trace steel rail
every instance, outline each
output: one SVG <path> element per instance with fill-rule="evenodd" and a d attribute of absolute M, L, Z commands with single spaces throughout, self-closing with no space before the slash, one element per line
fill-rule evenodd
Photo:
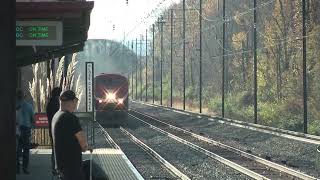
<path fill-rule="evenodd" d="M 104 128 L 102 127 L 100 123 L 97 123 L 103 134 L 106 139 L 113 148 L 117 149 L 121 149 L 115 142 Z"/>
<path fill-rule="evenodd" d="M 203 148 L 190 142 L 183 139 L 159 128 L 150 124 L 151 123 L 146 122 L 140 118 L 133 115 L 129 113 L 129 115 L 138 120 L 149 126 L 151 128 L 161 133 L 166 135 L 171 138 L 188 146 L 195 150 L 204 154 L 236 170 L 242 173 L 247 175 L 252 178 L 257 179 L 262 179 L 267 180 L 268 178 L 261 175 L 257 173 L 231 161 L 222 157 Z"/>
<path fill-rule="evenodd" d="M 162 157 L 155 151 L 148 146 L 137 138 L 132 134 L 124 128 L 122 127 L 120 127 L 120 130 L 126 135 L 136 144 L 149 154 L 158 161 L 164 166 L 172 173 L 176 176 L 183 180 L 189 180 L 191 179 L 176 168 L 166 160 Z"/>
<path fill-rule="evenodd" d="M 175 108 L 167 107 L 164 106 L 145 103 L 137 102 L 138 101 L 134 101 L 132 102 L 139 103 L 140 103 L 144 105 L 155 107 L 160 107 L 164 109 L 173 111 L 181 114 L 190 115 L 196 115 L 201 117 L 202 118 L 208 118 L 209 121 L 214 121 L 218 122 L 222 124 L 226 124 L 239 127 L 270 134 L 295 140 L 307 143 L 313 144 L 320 145 L 320 136 L 313 135 L 292 131 L 278 128 L 256 124 L 248 122 L 226 118 L 222 118 L 217 116 L 212 116 L 199 113 L 192 112 Z"/>
<path fill-rule="evenodd" d="M 175 126 L 150 116 L 134 110 L 129 110 L 136 113 L 153 120 L 164 124 L 171 128 L 192 136 L 193 137 L 197 138 L 199 140 L 215 145 L 233 152 L 252 160 L 270 167 L 270 168 L 278 170 L 302 179 L 318 179 L 316 178 L 311 176 L 292 169 L 286 167 L 270 161 L 264 159 L 259 157 L 240 150 L 232 147 L 213 140 L 209 138 L 199 135 L 184 129 Z"/>

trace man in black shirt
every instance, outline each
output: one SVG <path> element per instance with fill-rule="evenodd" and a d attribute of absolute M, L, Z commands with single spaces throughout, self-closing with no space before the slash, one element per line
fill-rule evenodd
<path fill-rule="evenodd" d="M 49 134 L 52 147 L 51 164 L 52 162 L 52 171 L 55 175 L 55 167 L 54 152 L 52 136 L 52 130 L 51 132 L 52 126 L 51 128 L 52 119 L 54 115 L 59 109 L 60 108 L 59 97 L 61 92 L 61 88 L 59 87 L 54 87 L 52 91 L 51 96 L 47 105 L 46 110 L 47 115 L 48 119 L 49 129 Z"/>
<path fill-rule="evenodd" d="M 78 99 L 73 91 L 67 90 L 61 94 L 60 99 L 60 109 L 54 116 L 52 120 L 52 134 L 55 153 L 56 169 L 62 174 L 63 180 L 83 180 L 84 176 L 82 170 L 82 152 L 88 150 L 88 146 L 87 141 L 81 127 L 79 120 L 73 113 L 77 107 Z"/>

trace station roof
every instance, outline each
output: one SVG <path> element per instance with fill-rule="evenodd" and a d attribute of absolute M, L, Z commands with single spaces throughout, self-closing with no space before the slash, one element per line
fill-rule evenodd
<path fill-rule="evenodd" d="M 36 46 L 35 48 L 31 46 L 16 46 L 16 54 L 17 66 L 24 66 L 47 60 L 53 57 L 58 57 L 75 52 L 82 51 L 84 46 L 84 43 L 87 39 L 87 33 L 89 28 L 90 22 L 90 16 L 94 3 L 89 1 L 89 2 L 84 1 L 78 2 L 69 2 L 63 1 L 65 2 L 16 2 L 16 21 L 27 21 L 33 20 L 42 21 L 62 21 L 63 25 L 63 42 L 62 46 Z"/>

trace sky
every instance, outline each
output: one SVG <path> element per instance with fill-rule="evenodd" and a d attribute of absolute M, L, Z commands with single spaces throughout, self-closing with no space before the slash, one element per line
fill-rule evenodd
<path fill-rule="evenodd" d="M 145 34 L 146 29 L 149 29 L 150 25 L 155 22 L 162 9 L 169 6 L 173 3 L 177 3 L 181 0 L 128 0 L 128 5 L 126 4 L 126 0 L 94 0 L 94 7 L 91 13 L 90 26 L 88 34 L 88 39 L 108 39 L 118 41 L 128 40 L 132 40 L 136 38 L 140 38 L 140 34 Z M 115 30 L 113 30 L 113 25 L 115 26 Z M 141 21 L 146 21 L 142 24 Z"/>

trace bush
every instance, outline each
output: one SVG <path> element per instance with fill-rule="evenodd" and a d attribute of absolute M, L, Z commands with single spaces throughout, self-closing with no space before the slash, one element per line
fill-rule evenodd
<path fill-rule="evenodd" d="M 320 122 L 318 121 L 314 121 L 310 123 L 308 127 L 308 131 L 311 135 L 312 134 L 320 136 Z"/>
<path fill-rule="evenodd" d="M 253 92 L 247 91 L 243 92 L 243 93 L 240 99 L 240 104 L 247 107 L 248 106 L 252 106 L 254 103 L 254 97 L 252 93 Z"/>
<path fill-rule="evenodd" d="M 295 115 L 299 115 L 303 114 L 303 100 L 301 99 L 291 99 L 287 100 L 287 102 L 283 104 L 282 109 L 283 112 L 288 112 Z"/>
<path fill-rule="evenodd" d="M 261 122 L 260 123 L 265 125 L 272 126 L 278 126 L 280 121 L 281 108 L 279 107 L 282 106 L 278 103 L 274 103 L 262 102 L 264 103 L 259 103 L 258 109 L 259 107 L 258 114 L 258 118 Z"/>
<path fill-rule="evenodd" d="M 208 110 L 212 112 L 219 112 L 220 115 L 221 107 L 221 97 L 216 96 L 211 98 L 210 97 L 208 104 Z"/>

